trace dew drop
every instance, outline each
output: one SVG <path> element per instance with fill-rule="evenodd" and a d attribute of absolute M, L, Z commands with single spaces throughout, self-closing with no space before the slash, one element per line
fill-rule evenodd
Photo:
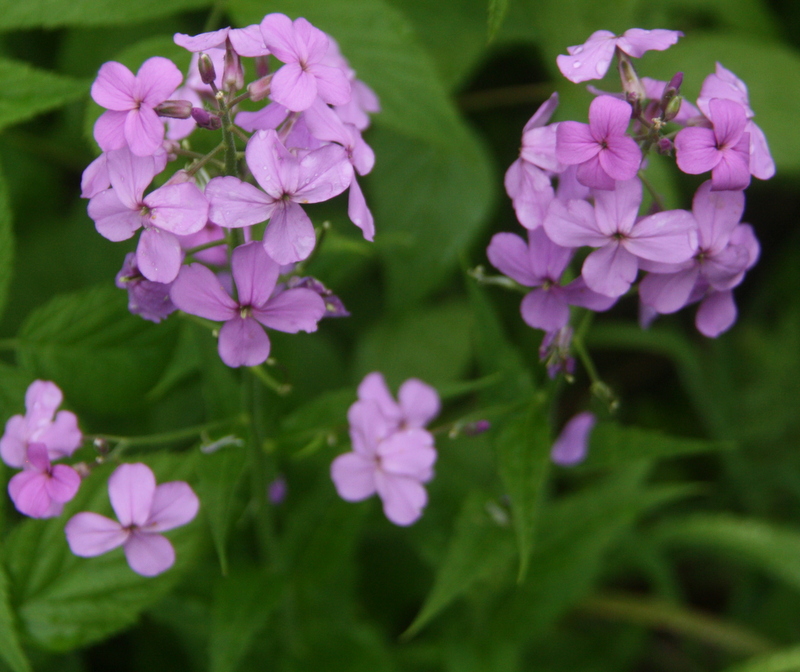
<path fill-rule="evenodd" d="M 603 76 L 605 73 L 605 69 L 602 63 L 598 63 L 596 66 L 596 71 L 598 75 Z"/>
<path fill-rule="evenodd" d="M 584 49 L 584 47 L 583 46 L 579 46 L 573 50 L 573 55 L 582 53 Z"/>
<path fill-rule="evenodd" d="M 574 61 L 572 65 L 573 68 L 576 69 L 581 67 L 582 65 L 583 64 L 579 61 Z"/>

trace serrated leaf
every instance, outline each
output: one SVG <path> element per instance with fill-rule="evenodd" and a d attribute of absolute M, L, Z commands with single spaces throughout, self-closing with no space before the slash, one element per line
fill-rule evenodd
<path fill-rule="evenodd" d="M 14 259 L 14 241 L 11 206 L 9 202 L 8 191 L 2 171 L 0 169 L 0 316 L 1 318 L 7 302 L 9 288 L 13 271 Z M 0 107 L 0 116 L 3 111 Z"/>
<path fill-rule="evenodd" d="M 212 0 L 140 0 L 130 3 L 124 3 L 117 0 L 75 0 L 67 3 L 62 0 L 32 0 L 24 2 L 13 0 L 0 0 L 0 31 L 30 28 L 53 28 L 67 26 L 107 26 L 138 22 L 170 15 L 178 12 L 210 5 Z"/>
<path fill-rule="evenodd" d="M 237 491 L 237 487 L 242 477 L 247 460 L 244 445 L 227 445 L 212 453 L 199 455 L 197 459 L 197 492 L 209 523 L 214 544 L 220 563 L 222 574 L 228 575 L 227 546 L 228 536 L 234 517 Z"/>
<path fill-rule="evenodd" d="M 233 672 L 247 653 L 259 631 L 265 627 L 269 617 L 278 604 L 283 588 L 283 583 L 278 576 L 263 569 L 258 570 L 249 568 L 222 579 L 217 583 L 212 614 L 212 629 L 209 644 L 210 672 Z"/>
<path fill-rule="evenodd" d="M 167 534 L 176 549 L 176 566 L 154 578 L 141 577 L 129 568 L 121 547 L 97 558 L 79 558 L 71 554 L 64 536 L 64 525 L 69 516 L 80 511 L 89 510 L 113 517 L 108 499 L 107 480 L 113 465 L 104 465 L 97 468 L 84 480 L 78 493 L 58 518 L 46 520 L 27 520 L 17 526 L 8 538 L 6 548 L 13 600 L 25 634 L 39 646 L 56 651 L 66 651 L 98 641 L 134 623 L 140 613 L 168 592 L 181 577 L 196 550 L 199 539 L 199 527 L 197 521 Z M 150 456 L 147 461 L 155 473 L 158 482 L 184 479 L 194 471 L 192 454 Z"/>
<path fill-rule="evenodd" d="M 26 63 L 0 58 L 0 88 L 3 92 L 0 102 L 0 130 L 43 113 L 57 108 L 84 97 L 89 91 L 89 82 L 59 75 L 30 66 Z M 4 12 L 0 8 L 0 24 L 3 20 Z M 28 3 L 14 3 L 15 6 L 26 6 Z"/>
<path fill-rule="evenodd" d="M 32 668 L 22 648 L 16 626 L 14 615 L 9 602 L 8 580 L 2 562 L 0 562 L 0 657 L 13 672 L 31 672 Z M 0 552 L 0 560 L 2 560 L 2 552 Z"/>
<path fill-rule="evenodd" d="M 513 416 L 499 429 L 495 444 L 498 455 L 499 473 L 510 502 L 512 521 L 517 541 L 519 556 L 518 582 L 526 577 L 534 536 L 534 530 L 537 520 L 543 485 L 550 466 L 550 432 L 545 412 L 546 406 L 545 400 L 536 398 L 527 409 Z"/>
<path fill-rule="evenodd" d="M 126 293 L 108 284 L 57 297 L 28 315 L 19 332 L 17 352 L 20 366 L 36 377 L 56 381 L 72 404 L 100 413 L 124 414 L 131 408 L 143 404 L 146 393 L 156 384 L 174 349 L 176 321 L 168 321 L 157 325 L 130 314 L 127 309 Z"/>
<path fill-rule="evenodd" d="M 491 41 L 495 38 L 503 23 L 509 8 L 509 0 L 489 0 L 488 11 L 488 40 Z"/>
<path fill-rule="evenodd" d="M 790 647 L 771 653 L 752 658 L 745 662 L 726 668 L 724 672 L 797 672 L 800 668 L 800 646 Z"/>
<path fill-rule="evenodd" d="M 755 519 L 738 518 L 728 514 L 697 514 L 683 519 L 666 522 L 654 530 L 654 538 L 661 544 L 677 547 L 701 548 L 721 554 L 727 558 L 738 559 L 771 575 L 796 589 L 800 589 L 800 534 L 794 529 L 783 527 Z"/>
<path fill-rule="evenodd" d="M 671 436 L 655 431 L 623 426 L 610 422 L 602 422 L 593 429 L 590 436 L 590 446 L 587 459 L 582 463 L 581 468 L 616 467 L 626 466 L 637 460 L 644 459 L 657 459 L 690 454 L 735 449 L 736 443 L 728 441 L 712 441 Z"/>
<path fill-rule="evenodd" d="M 502 525 L 487 512 L 488 497 L 479 492 L 472 492 L 466 499 L 456 522 L 454 531 L 445 557 L 437 571 L 433 586 L 420 611 L 402 637 L 409 638 L 418 632 L 446 607 L 480 581 L 487 578 L 501 576 L 507 571 L 514 554 L 514 543 L 508 528 Z"/>

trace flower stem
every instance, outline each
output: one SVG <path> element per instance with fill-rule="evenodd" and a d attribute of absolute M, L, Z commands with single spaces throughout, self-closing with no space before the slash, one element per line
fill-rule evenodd
<path fill-rule="evenodd" d="M 185 440 L 197 437 L 209 432 L 235 424 L 244 424 L 244 417 L 208 423 L 169 432 L 130 437 L 104 434 L 88 435 L 84 438 L 94 441 L 98 439 L 117 444 L 115 448 L 110 452 L 108 456 L 119 456 L 130 448 L 142 446 L 156 446 Z"/>
<path fill-rule="evenodd" d="M 292 387 L 288 384 L 279 382 L 272 377 L 263 367 L 263 365 L 259 365 L 257 366 L 249 367 L 249 369 L 253 374 L 266 388 L 271 390 L 280 396 L 284 396 L 291 392 Z"/>
<path fill-rule="evenodd" d="M 607 405 L 610 412 L 615 412 L 619 406 L 619 400 L 613 391 L 600 377 L 585 345 L 585 337 L 592 322 L 594 315 L 593 311 L 587 311 L 581 323 L 575 333 L 572 340 L 572 345 L 576 353 L 580 359 L 591 381 L 591 392 Z"/>

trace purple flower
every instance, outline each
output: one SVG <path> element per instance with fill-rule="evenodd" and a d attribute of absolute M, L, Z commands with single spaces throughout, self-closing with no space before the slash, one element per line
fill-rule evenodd
<path fill-rule="evenodd" d="M 270 223 L 264 234 L 264 247 L 271 257 L 281 265 L 306 259 L 315 245 L 315 235 L 312 223 L 301 207 L 299 203 L 316 203 L 330 199 L 345 190 L 352 182 L 352 167 L 342 146 L 331 144 L 296 157 L 288 151 L 273 130 L 255 132 L 248 143 L 246 150 L 246 159 L 253 175 L 263 191 L 234 177 L 220 177 L 212 179 L 206 187 L 206 194 L 210 202 L 209 218 L 216 224 L 230 228 L 250 226 L 269 219 Z"/>
<path fill-rule="evenodd" d="M 630 121 L 632 109 L 628 103 L 611 96 L 603 95 L 594 99 L 589 107 L 589 125 L 572 121 L 560 122 L 557 129 L 556 157 L 562 164 L 578 166 L 577 178 L 580 183 L 593 188 L 610 190 L 614 188 L 614 182 L 628 180 L 635 177 L 641 162 L 641 152 L 635 141 L 624 133 Z"/>
<path fill-rule="evenodd" d="M 178 33 L 174 34 L 173 39 L 175 43 L 193 53 L 206 52 L 213 49 L 224 49 L 228 40 L 234 52 L 240 56 L 249 57 L 267 56 L 269 52 L 265 45 L 258 25 L 252 25 L 242 29 L 234 29 L 226 27 L 216 31 L 203 33 L 194 36 Z"/>
<path fill-rule="evenodd" d="M 257 241 L 236 247 L 232 255 L 232 274 L 238 293 L 238 302 L 231 298 L 212 271 L 200 264 L 193 264 L 183 267 L 171 290 L 172 301 L 181 310 L 210 320 L 226 322 L 219 331 L 218 351 L 222 360 L 229 367 L 254 366 L 266 361 L 270 351 L 270 341 L 262 326 L 290 333 L 301 331 L 314 332 L 326 309 L 324 302 L 316 292 L 305 288 L 287 289 L 273 296 L 280 270 L 279 265 L 269 257 Z"/>
<path fill-rule="evenodd" d="M 678 167 L 684 172 L 690 174 L 700 174 L 712 170 L 712 187 L 715 191 L 722 190 L 742 190 L 750 184 L 750 134 L 745 132 L 747 121 L 744 107 L 739 103 L 731 100 L 713 98 L 708 103 L 708 116 L 713 128 L 688 127 L 681 130 L 675 138 L 676 160 Z"/>
<path fill-rule="evenodd" d="M 99 117 L 94 127 L 94 137 L 104 151 L 119 149 L 126 146 L 137 156 L 150 156 L 160 147 L 164 137 L 164 125 L 155 112 L 154 108 L 169 98 L 182 81 L 182 75 L 175 64 L 163 57 L 154 57 L 145 61 L 135 77 L 124 65 L 113 61 L 103 64 L 90 90 L 94 101 L 108 110 Z"/>
<path fill-rule="evenodd" d="M 302 111 L 308 108 L 318 96 L 325 102 L 334 105 L 343 105 L 349 102 L 351 94 L 348 77 L 342 69 L 324 63 L 329 47 L 329 39 L 325 33 L 314 27 L 305 18 L 299 18 L 292 22 L 285 14 L 273 13 L 264 17 L 260 25 L 265 45 L 276 58 L 286 64 L 276 71 L 271 82 L 271 99 L 294 111 Z"/>
<path fill-rule="evenodd" d="M 595 205 L 594 209 L 585 201 L 571 200 L 566 206 L 556 199 L 552 203 L 543 227 L 550 239 L 560 245 L 571 247 L 589 246 L 599 248 L 588 255 L 582 267 L 582 274 L 589 288 L 601 294 L 616 297 L 626 293 L 636 278 L 640 259 L 678 263 L 686 261 L 692 256 L 696 243 L 695 221 L 689 212 L 682 210 L 665 211 L 637 220 L 642 194 L 642 183 L 637 179 L 617 183 L 614 191 L 594 191 Z"/>
<path fill-rule="evenodd" d="M 422 484 L 433 478 L 433 466 L 437 457 L 432 435 L 422 428 L 439 410 L 439 400 L 435 390 L 420 381 L 412 379 L 404 383 L 399 392 L 399 405 L 392 397 L 381 374 L 373 373 L 367 376 L 359 387 L 359 400 L 350 407 L 348 414 L 353 451 L 336 457 L 331 466 L 331 476 L 339 495 L 347 501 L 360 501 L 377 493 L 383 501 L 384 513 L 391 522 L 404 526 L 412 524 L 420 517 L 427 502 L 427 493 Z"/>
<path fill-rule="evenodd" d="M 109 498 L 119 522 L 95 513 L 83 512 L 72 517 L 64 528 L 71 552 L 81 557 L 95 557 L 122 545 L 130 568 L 141 575 L 150 577 L 164 572 L 174 564 L 175 554 L 172 544 L 160 533 L 188 523 L 195 517 L 199 507 L 199 500 L 188 484 L 182 481 L 167 482 L 157 486 L 153 472 L 144 463 L 122 464 L 113 472 L 108 483 Z"/>
<path fill-rule="evenodd" d="M 8 492 L 18 511 L 33 518 L 47 518 L 59 516 L 64 505 L 74 497 L 80 485 L 81 479 L 77 472 L 71 467 L 64 465 L 52 465 L 48 453 L 48 447 L 43 443 L 29 443 L 27 450 L 27 455 L 22 471 L 11 478 L 8 485 Z"/>
<path fill-rule="evenodd" d="M 136 254 L 128 253 L 125 258 L 123 266 L 117 275 L 115 281 L 116 286 L 121 289 L 126 289 L 128 293 L 128 308 L 131 313 L 139 315 L 144 319 L 157 323 L 164 319 L 176 309 L 169 296 L 171 283 L 160 283 L 147 280 L 140 272 L 136 263 Z"/>
<path fill-rule="evenodd" d="M 596 422 L 596 416 L 590 412 L 582 412 L 571 418 L 564 427 L 553 445 L 551 452 L 551 458 L 554 463 L 564 466 L 571 466 L 579 463 L 585 459 L 588 450 L 589 436 Z"/>
<path fill-rule="evenodd" d="M 494 235 L 487 249 L 487 255 L 491 263 L 503 273 L 524 286 L 537 288 L 525 295 L 520 308 L 523 319 L 529 326 L 551 332 L 557 331 L 566 326 L 570 316 L 569 305 L 577 305 L 597 311 L 608 310 L 617 299 L 592 292 L 580 277 L 562 288 L 560 280 L 575 250 L 554 244 L 541 227 L 528 232 L 528 245 L 514 233 L 499 233 Z"/>
<path fill-rule="evenodd" d="M 620 38 L 609 31 L 601 30 L 594 32 L 583 45 L 567 47 L 568 55 L 558 55 L 557 64 L 562 74 L 574 83 L 603 78 L 608 70 L 616 48 L 632 57 L 640 58 L 646 51 L 653 50 L 663 51 L 676 43 L 679 37 L 683 36 L 682 32 L 662 29 L 648 30 L 635 28 L 627 30 Z"/>
<path fill-rule="evenodd" d="M 137 247 L 137 264 L 145 277 L 153 282 L 168 283 L 176 277 L 181 264 L 182 252 L 177 236 L 195 233 L 204 227 L 208 218 L 208 202 L 197 186 L 191 182 L 165 185 L 145 196 L 144 192 L 156 173 L 157 166 L 153 156 L 139 157 L 124 149 L 108 152 L 107 163 L 111 188 L 96 195 L 89 201 L 88 214 L 94 221 L 99 234 L 115 242 L 131 238 L 139 227 L 145 227 Z"/>
<path fill-rule="evenodd" d="M 573 328 L 566 326 L 556 331 L 546 333 L 539 348 L 539 359 L 546 364 L 547 373 L 550 379 L 555 379 L 560 372 L 570 377 L 574 372 L 575 360 L 571 353 L 571 346 L 573 335 Z"/>
<path fill-rule="evenodd" d="M 84 440 L 77 424 L 77 418 L 71 411 L 56 411 L 63 399 L 62 391 L 51 381 L 36 380 L 28 387 L 25 398 L 26 414 L 13 416 L 7 421 L 4 434 L 0 440 L 0 456 L 7 465 L 14 468 L 23 468 L 28 458 L 27 450 L 31 442 L 46 445 L 48 459 L 53 460 L 71 456 Z"/>
<path fill-rule="evenodd" d="M 713 99 L 727 99 L 738 103 L 745 108 L 747 121 L 744 131 L 750 136 L 750 173 L 758 179 L 770 179 L 775 173 L 775 165 L 770 152 L 766 138 L 762 130 L 752 120 L 756 113 L 750 108 L 747 86 L 731 72 L 717 62 L 715 73 L 708 76 L 704 81 L 697 102 L 698 106 L 706 116 L 710 115 L 709 103 Z"/>

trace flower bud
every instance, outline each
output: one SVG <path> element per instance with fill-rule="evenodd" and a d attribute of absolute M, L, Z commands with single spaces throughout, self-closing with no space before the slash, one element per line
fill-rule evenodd
<path fill-rule="evenodd" d="M 233 49 L 228 39 L 226 45 L 222 83 L 222 89 L 229 91 L 238 91 L 244 87 L 244 71 L 239 56 Z"/>
<path fill-rule="evenodd" d="M 483 419 L 468 424 L 463 427 L 463 433 L 468 436 L 477 436 L 487 431 L 491 428 L 491 423 L 487 420 Z"/>
<path fill-rule="evenodd" d="M 661 138 L 657 144 L 657 150 L 660 154 L 670 156 L 674 148 L 673 142 L 668 138 Z"/>
<path fill-rule="evenodd" d="M 163 117 L 181 119 L 187 119 L 191 116 L 192 102 L 185 100 L 167 100 L 153 108 L 157 115 Z"/>
<path fill-rule="evenodd" d="M 191 115 L 199 127 L 209 130 L 220 130 L 222 123 L 221 118 L 216 115 L 212 114 L 201 108 L 193 107 L 191 113 Z"/>
<path fill-rule="evenodd" d="M 675 95 L 669 102 L 664 109 L 664 121 L 670 121 L 678 115 L 683 101 L 683 97 L 679 95 Z"/>
<path fill-rule="evenodd" d="M 627 55 L 621 53 L 618 63 L 618 71 L 620 75 L 622 87 L 626 95 L 626 99 L 633 104 L 636 101 L 642 101 L 647 97 L 645 88 L 639 78 L 633 65 Z"/>
<path fill-rule="evenodd" d="M 247 89 L 251 100 L 255 101 L 259 101 L 267 97 L 270 93 L 272 76 L 271 74 L 249 83 Z"/>
<path fill-rule="evenodd" d="M 213 84 L 216 78 L 216 72 L 211 58 L 206 54 L 201 52 L 198 61 L 198 67 L 203 83 L 209 85 Z"/>
<path fill-rule="evenodd" d="M 268 56 L 257 56 L 254 58 L 255 64 L 256 77 L 261 78 L 267 76 L 270 72 L 269 60 Z"/>

